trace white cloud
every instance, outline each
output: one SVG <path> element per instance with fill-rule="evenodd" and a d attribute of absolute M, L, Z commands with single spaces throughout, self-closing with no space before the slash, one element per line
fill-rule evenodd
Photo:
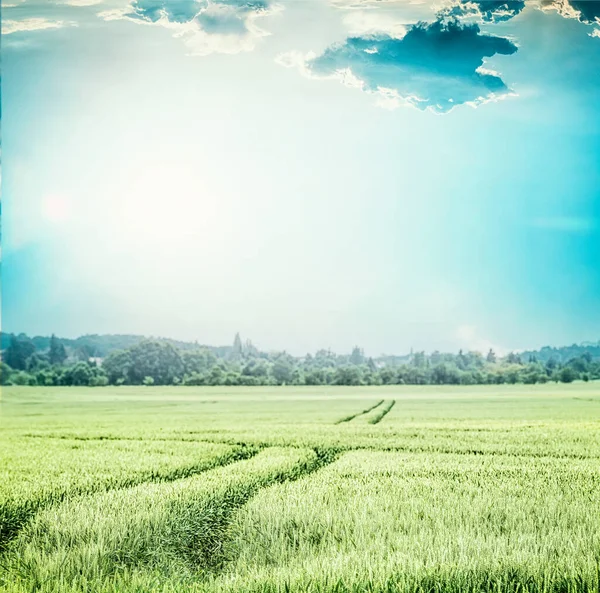
<path fill-rule="evenodd" d="M 62 28 L 68 26 L 77 26 L 77 23 L 70 21 L 53 21 L 45 18 L 35 17 L 19 20 L 15 20 L 7 19 L 2 21 L 2 34 L 6 35 L 19 32 L 25 32 L 41 30 L 46 30 Z"/>
<path fill-rule="evenodd" d="M 96 4 L 101 4 L 104 0 L 62 0 L 61 3 L 62 4 L 73 6 L 81 6 L 79 7 L 98 5 Z"/>
<path fill-rule="evenodd" d="M 541 0 L 540 8 L 544 11 L 555 11 L 559 14 L 565 18 L 571 18 L 578 19 L 580 14 L 581 13 L 571 6 L 568 0 Z"/>
<path fill-rule="evenodd" d="M 348 13 L 343 20 L 351 35 L 364 35 L 383 32 L 388 34 L 392 37 L 401 38 L 406 34 L 407 28 L 405 24 L 400 22 L 388 14 L 376 11 L 357 10 Z"/>
<path fill-rule="evenodd" d="M 594 29 L 589 35 L 592 37 L 596 37 L 600 38 L 600 29 Z"/>
<path fill-rule="evenodd" d="M 476 326 L 470 325 L 461 325 L 456 330 L 456 338 L 460 347 L 465 350 L 472 351 L 476 351 L 485 354 L 491 349 L 497 354 L 502 355 L 507 352 L 507 349 L 479 335 Z"/>
<path fill-rule="evenodd" d="M 267 8 L 255 9 L 235 4 L 219 4 L 207 2 L 198 12 L 195 17 L 187 21 L 171 20 L 165 9 L 158 21 L 141 17 L 133 11 L 131 6 L 124 9 L 114 9 L 101 12 L 97 15 L 105 20 L 126 20 L 139 24 L 160 26 L 172 31 L 174 37 L 181 39 L 189 51 L 189 55 L 203 56 L 215 53 L 234 54 L 253 50 L 258 40 L 271 34 L 258 26 L 257 21 L 264 17 L 270 16 L 282 10 L 282 6 L 274 4 Z"/>
<path fill-rule="evenodd" d="M 425 0 L 330 0 L 330 3 L 335 7 L 343 9 L 356 10 L 385 7 L 429 7 L 431 3 Z"/>
<path fill-rule="evenodd" d="M 116 8 L 114 9 L 110 9 L 97 13 L 97 16 L 101 18 L 106 21 L 126 19 L 127 9 Z"/>

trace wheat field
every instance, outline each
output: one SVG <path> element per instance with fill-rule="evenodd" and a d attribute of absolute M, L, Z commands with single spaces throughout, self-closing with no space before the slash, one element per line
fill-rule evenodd
<path fill-rule="evenodd" d="M 343 388 L 3 388 L 1 405 L 0 524 L 0 588 L 8 593 L 145 592 L 399 592 L 598 592 L 600 581 L 600 384 L 530 386 Z"/>

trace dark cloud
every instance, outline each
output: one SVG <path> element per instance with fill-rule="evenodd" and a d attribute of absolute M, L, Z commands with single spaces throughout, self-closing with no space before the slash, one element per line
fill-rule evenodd
<path fill-rule="evenodd" d="M 600 23 L 600 1 L 592 0 L 568 0 L 568 2 L 575 10 L 579 12 L 579 21 L 590 24 Z"/>
<path fill-rule="evenodd" d="M 576 18 L 581 22 L 587 24 L 600 24 L 600 1 L 596 0 L 542 0 L 542 7 L 546 9 L 554 10 L 558 11 L 561 15 L 567 18 Z"/>
<path fill-rule="evenodd" d="M 525 0 L 458 0 L 443 11 L 444 15 L 461 17 L 466 16 L 479 16 L 484 22 L 499 22 L 506 21 L 515 17 L 525 8 Z"/>
<path fill-rule="evenodd" d="M 303 64 L 309 74 L 316 77 L 341 76 L 350 72 L 350 78 L 365 91 L 380 94 L 400 102 L 406 102 L 420 108 L 442 113 L 449 111 L 455 106 L 466 103 L 476 104 L 509 94 L 510 90 L 496 73 L 482 69 L 483 59 L 497 54 L 508 55 L 517 52 L 517 47 L 507 38 L 483 34 L 476 24 L 462 24 L 453 19 L 426 23 L 420 23 L 411 27 L 403 38 L 396 38 L 383 34 L 347 38 L 344 43 L 329 47 L 323 54 L 308 60 Z"/>

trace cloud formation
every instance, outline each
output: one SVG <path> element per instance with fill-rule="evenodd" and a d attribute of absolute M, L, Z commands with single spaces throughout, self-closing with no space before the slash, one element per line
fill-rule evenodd
<path fill-rule="evenodd" d="M 485 22 L 495 23 L 509 20 L 521 13 L 525 6 L 525 0 L 453 0 L 449 5 L 442 10 L 442 14 L 447 16 L 466 17 L 474 16 L 478 17 Z"/>
<path fill-rule="evenodd" d="M 104 0 L 62 0 L 61 3 L 66 5 L 83 7 L 96 5 L 101 4 Z"/>
<path fill-rule="evenodd" d="M 54 29 L 58 29 L 68 26 L 77 26 L 77 23 L 70 21 L 64 21 L 60 20 L 56 21 L 38 17 L 32 17 L 19 20 L 4 19 L 2 23 L 2 34 L 7 35 L 15 33 Z"/>
<path fill-rule="evenodd" d="M 566 18 L 574 18 L 585 24 L 600 24 L 600 0 L 542 0 L 541 5 L 544 10 L 555 10 L 562 16 Z"/>
<path fill-rule="evenodd" d="M 103 12 L 99 15 L 107 20 L 124 19 L 138 23 L 162 26 L 173 31 L 175 37 L 181 37 L 192 55 L 207 55 L 214 52 L 231 54 L 254 49 L 257 40 L 269 34 L 257 26 L 256 20 L 274 13 L 281 8 L 270 0 L 134 0 L 125 10 L 113 10 Z"/>
<path fill-rule="evenodd" d="M 335 78 L 347 85 L 357 87 L 368 93 L 377 94 L 381 105 L 392 108 L 402 105 L 411 105 L 423 110 L 427 109 L 437 113 L 446 113 L 459 104 L 476 105 L 512 94 L 510 90 L 497 73 L 483 68 L 484 58 L 496 55 L 511 55 L 517 51 L 517 46 L 507 38 L 483 34 L 477 24 L 462 24 L 452 19 L 412 25 L 401 39 L 384 33 L 347 38 L 343 43 L 331 46 L 320 55 L 301 56 L 292 53 L 280 57 L 279 62 L 287 66 L 298 66 L 305 75 L 314 78 Z"/>

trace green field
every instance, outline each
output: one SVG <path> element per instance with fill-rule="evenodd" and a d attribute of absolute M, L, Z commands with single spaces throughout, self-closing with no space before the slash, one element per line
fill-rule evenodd
<path fill-rule="evenodd" d="M 449 387 L 200 388 L 152 387 L 83 388 L 3 388 L 0 412 L 0 589 L 7 592 L 261 592 L 514 592 L 600 592 L 600 383 L 566 385 Z"/>

